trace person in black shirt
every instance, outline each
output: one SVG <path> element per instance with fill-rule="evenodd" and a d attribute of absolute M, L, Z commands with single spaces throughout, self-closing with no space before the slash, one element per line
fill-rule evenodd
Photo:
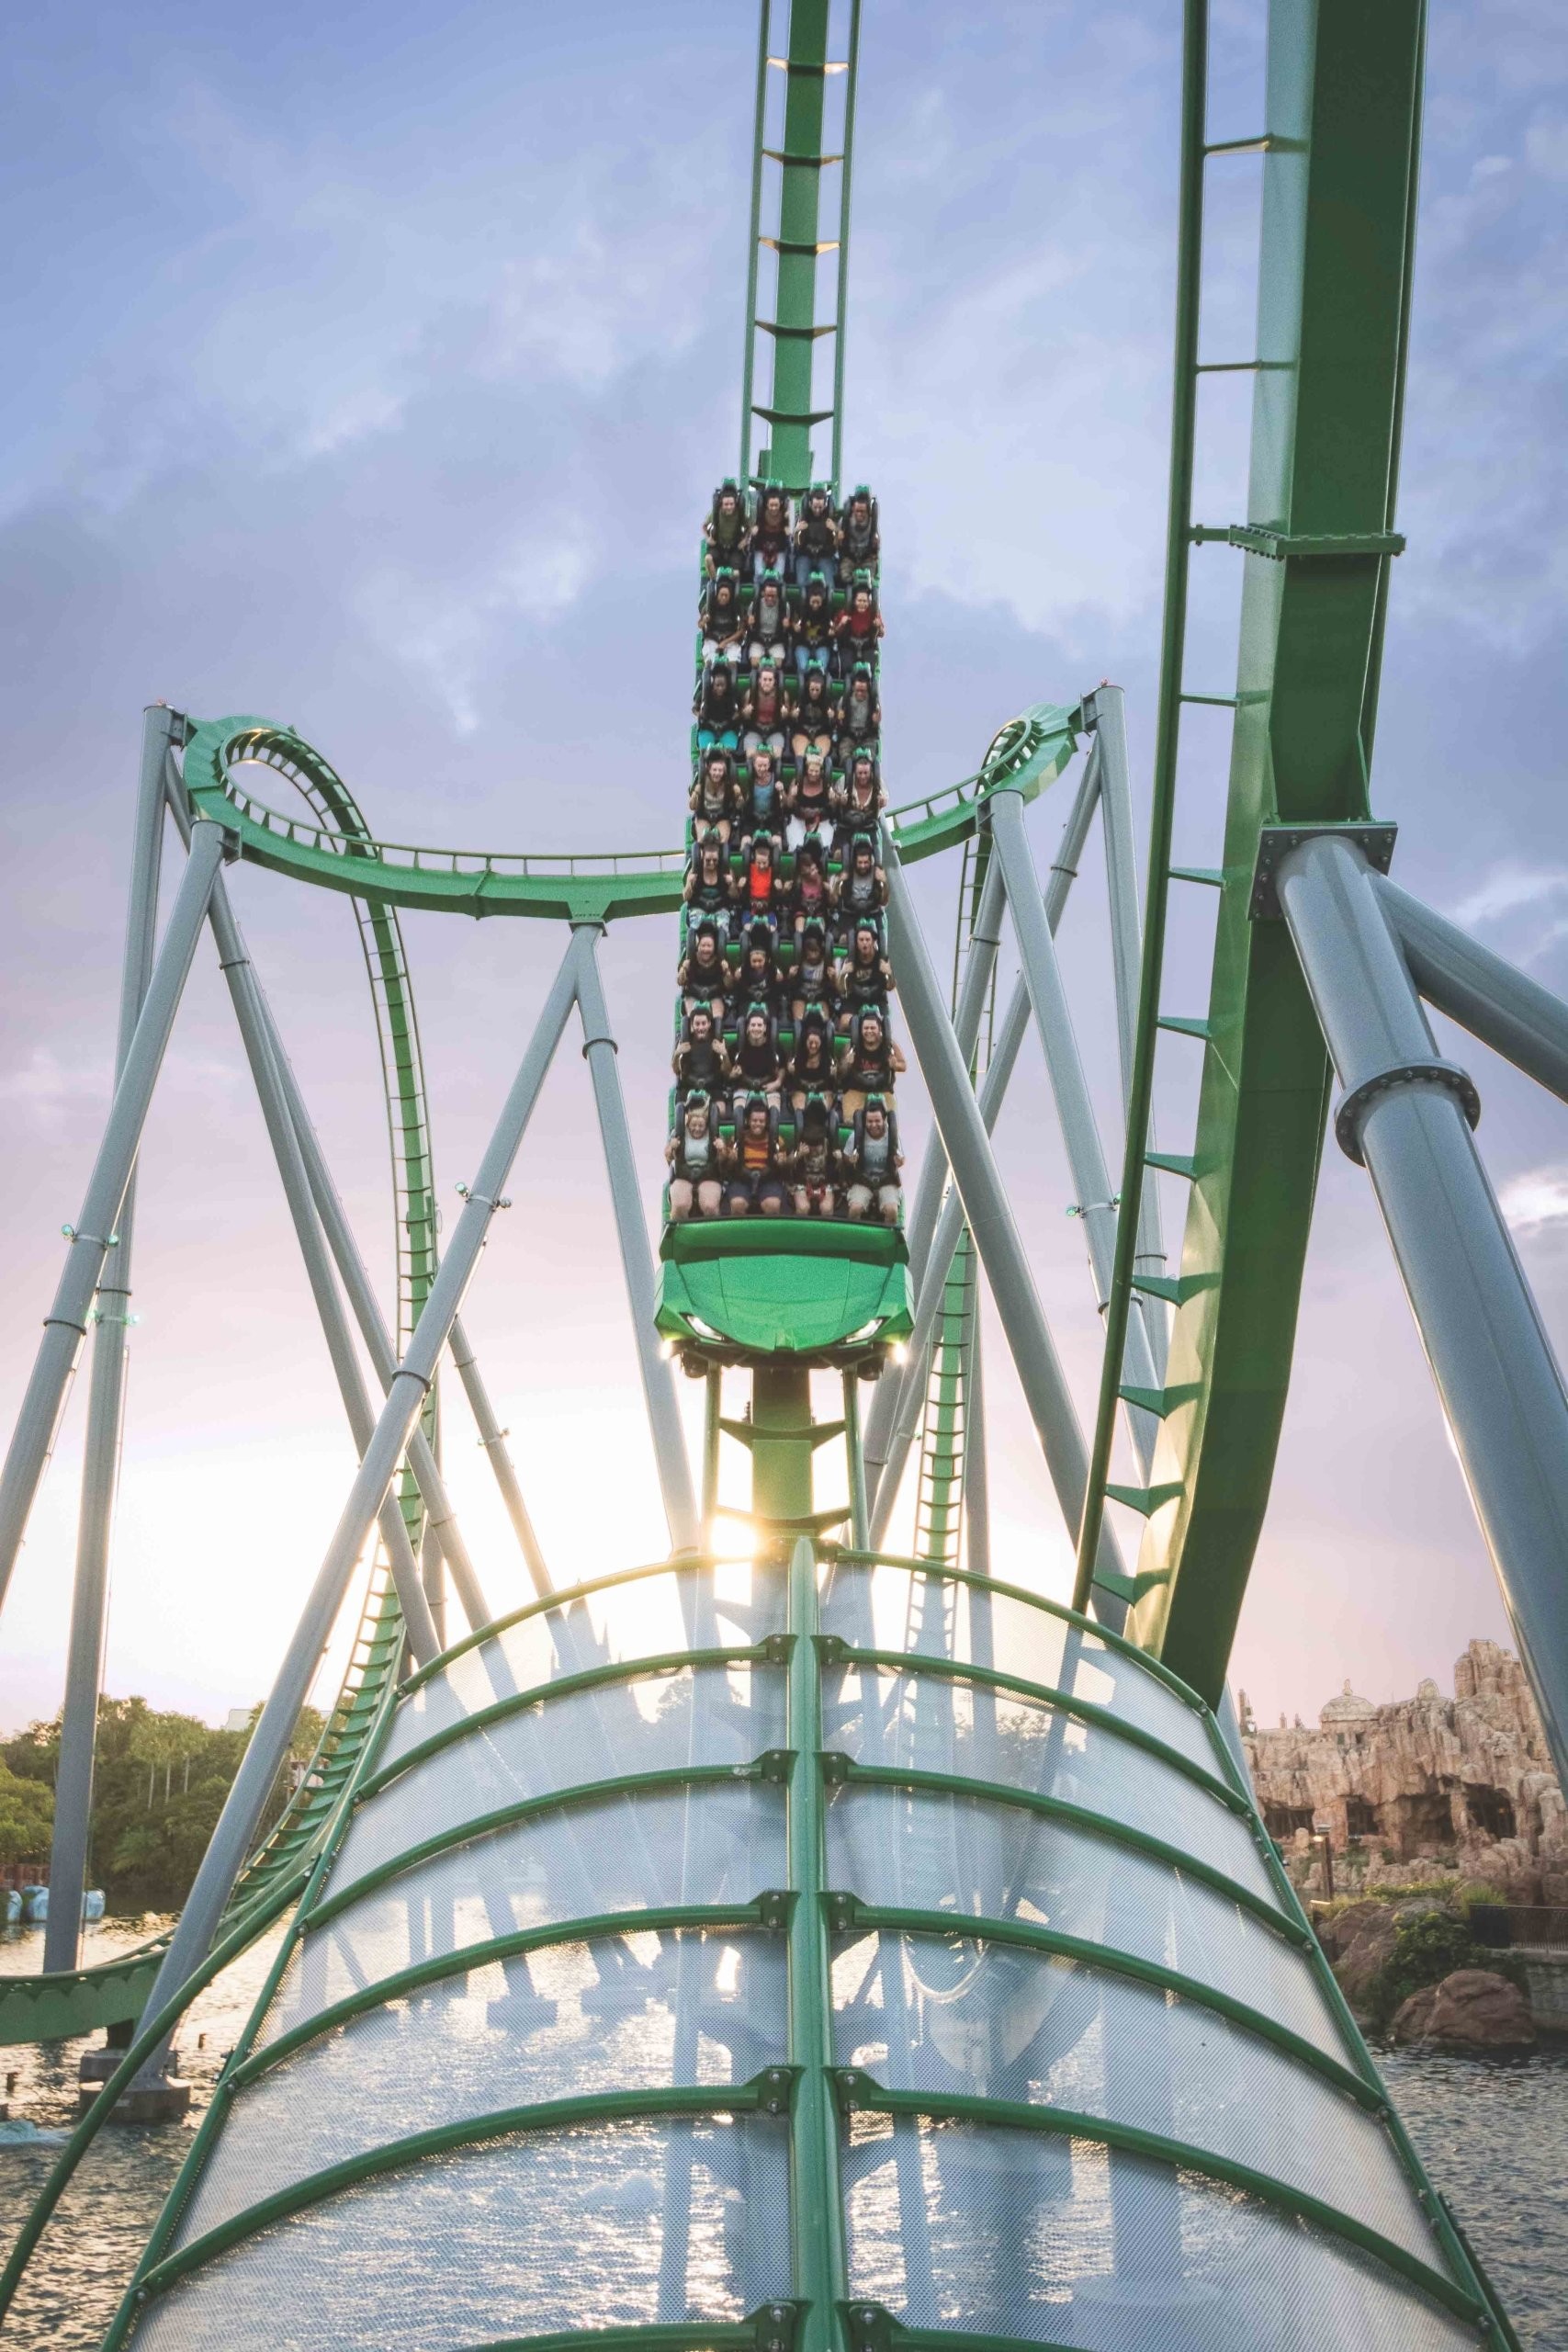
<path fill-rule="evenodd" d="M 839 533 L 827 484 L 816 483 L 807 490 L 801 503 L 800 514 L 794 537 L 795 584 L 804 592 L 813 573 L 830 576 L 835 567 L 839 543 Z"/>
<path fill-rule="evenodd" d="M 721 1037 L 716 1035 L 711 1011 L 705 1005 L 697 1005 L 687 1017 L 672 1058 L 678 1099 L 698 1091 L 710 1099 L 728 1083 L 731 1071 L 730 1055 Z"/>
<path fill-rule="evenodd" d="M 840 1106 L 849 1116 L 861 1108 L 868 1093 L 892 1094 L 895 1077 L 907 1068 L 902 1054 L 889 1037 L 884 1015 L 869 1007 L 861 1013 L 852 1028 L 851 1040 L 838 1057 L 837 1074 L 842 1091 Z"/>

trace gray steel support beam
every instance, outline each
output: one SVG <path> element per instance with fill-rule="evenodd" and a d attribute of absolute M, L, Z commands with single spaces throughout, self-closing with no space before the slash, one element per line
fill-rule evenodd
<path fill-rule="evenodd" d="M 450 1351 L 479 1432 L 479 1442 L 489 1460 L 536 1594 L 542 1598 L 554 1589 L 506 1442 L 507 1432 L 501 1428 L 460 1317 L 453 1324 Z"/>
<path fill-rule="evenodd" d="M 1098 1311 L 1103 1317 L 1111 1288 L 1118 1216 L 1051 931 L 1045 920 L 1020 795 L 1003 786 L 990 802 L 993 842 L 1005 880 L 1027 988 L 1044 1057 L 1085 1235 Z M 1122 1370 L 1130 1384 L 1150 1389 L 1159 1386 L 1153 1350 L 1142 1317 L 1140 1298 L 1129 1318 Z M 1128 1408 L 1129 1430 L 1142 1476 L 1148 1478 L 1158 1430 L 1156 1417 L 1141 1408 Z"/>
<path fill-rule="evenodd" d="M 940 994 L 896 849 L 886 854 L 891 941 L 904 1020 L 926 1084 L 964 1214 L 976 1243 L 1067 1528 L 1075 1530 L 1081 1515 L 1088 1465 L 1085 1443 L 991 1149 L 987 1128 Z M 1105 1528 L 1097 1557 L 1100 1575 L 1122 1575 L 1113 1534 Z M 928 1283 L 936 1273 L 934 1250 Z"/>
<path fill-rule="evenodd" d="M 859 1398 L 859 1378 L 852 1369 L 842 1374 L 843 1410 L 852 1544 L 856 1550 L 867 1550 L 870 1539 Z"/>
<path fill-rule="evenodd" d="M 1396 932 L 1416 989 L 1436 1007 L 1561 1099 L 1568 1102 L 1568 1005 L 1381 875 L 1372 874 L 1371 888 Z"/>
<path fill-rule="evenodd" d="M 1560 1777 L 1568 1776 L 1568 1396 L 1548 1338 L 1470 1131 L 1480 1106 L 1468 1076 L 1440 1057 L 1362 852 L 1346 841 L 1318 835 L 1288 854 L 1278 870 L 1278 893 L 1343 1091 L 1334 1124 L 1343 1148 L 1367 1165 Z"/>
<path fill-rule="evenodd" d="M 250 1847 L 357 1563 L 404 1453 L 487 1237 L 511 1170 L 576 997 L 578 959 L 574 944 L 558 971 L 385 1403 L 267 1701 L 247 1747 L 149 1998 L 150 2009 L 163 2006 L 205 1956 Z M 166 2042 L 141 2071 L 138 2083 L 155 2083 L 166 2069 Z"/>
<path fill-rule="evenodd" d="M 209 916 L 252 1071 L 259 1057 L 275 1073 L 293 1136 L 302 1159 L 313 1204 L 381 1388 L 387 1390 L 396 1371 L 396 1351 L 276 1023 L 220 876 L 213 891 Z M 490 1621 L 491 1614 L 457 1525 L 445 1483 L 423 1428 L 415 1426 L 407 1456 L 426 1509 L 428 1527 L 443 1552 L 471 1630 Z M 182 835 L 188 837 L 191 820 L 183 783 L 171 763 L 164 779 L 170 810 Z M 246 986 L 236 985 L 239 974 L 246 975 Z"/>
<path fill-rule="evenodd" d="M 592 922 L 573 927 L 578 989 L 584 1037 L 583 1053 L 592 1076 L 643 1388 L 666 1520 L 673 1552 L 694 1551 L 701 1545 L 700 1522 L 671 1363 L 661 1350 L 655 1326 L 656 1298 L 652 1260 L 617 1066 L 617 1052 L 597 962 L 597 944 L 604 926 Z"/>
<path fill-rule="evenodd" d="M 983 1387 L 983 1354 L 980 1291 L 976 1285 L 965 1363 L 963 1509 L 965 1566 L 972 1573 L 991 1576 L 988 1466 Z"/>
<path fill-rule="evenodd" d="M 142 1128 L 224 847 L 223 829 L 203 820 L 193 828 L 190 857 L 175 898 L 76 1222 L 66 1230 L 70 1246 L 0 1476 L 0 1603 L 4 1600 L 43 1471 L 141 1136 Z"/>
<path fill-rule="evenodd" d="M 1130 1100 L 1142 962 L 1142 921 L 1138 886 L 1138 865 L 1126 744 L 1124 698 L 1122 687 L 1105 682 L 1094 692 L 1095 740 L 1100 757 L 1100 811 L 1106 870 L 1123 1114 Z M 1145 1274 L 1161 1274 L 1166 1260 L 1161 1226 L 1157 1173 L 1146 1170 L 1139 1208 L 1137 1269 Z M 1168 1313 L 1165 1301 L 1140 1297 L 1139 1306 L 1156 1368 L 1156 1386 L 1163 1383 L 1168 1349 Z"/>
<path fill-rule="evenodd" d="M 225 898 L 221 913 L 213 900 L 214 931 L 224 938 L 220 959 L 307 1276 L 355 1446 L 363 1462 L 376 1428 L 376 1419 L 314 1204 L 301 1149 L 269 1043 L 255 977 Z M 396 1494 L 389 1488 L 378 1506 L 378 1520 L 403 1617 L 408 1644 L 417 1665 L 428 1664 L 442 1649 L 418 1562 Z"/>
<path fill-rule="evenodd" d="M 923 1396 L 926 1374 L 925 1360 L 911 1342 L 900 1377 L 884 1374 L 868 1417 L 864 1442 L 868 1498 L 874 1509 L 887 1463 L 893 1458 L 897 1434 L 909 1415 L 908 1392 Z M 1100 763 L 1097 746 L 1091 746 L 1050 873 L 1044 899 L 1046 919 L 1054 933 L 1060 921 L 1099 798 Z M 914 1284 L 918 1303 L 931 1269 L 933 1246 L 947 1185 L 948 1165 L 939 1134 L 933 1133 L 927 1143 L 909 1226 L 912 1275 L 916 1270 L 915 1247 L 919 1239 L 921 1251 Z M 994 1070 L 1000 1073 L 991 1100 L 998 1107 L 1028 1026 L 1028 996 L 1020 979 L 992 1044 L 991 1057 L 980 1086 L 984 1104 Z M 958 1013 L 975 1023 L 969 1033 L 955 1020 L 955 1033 L 967 1054 L 973 1054 L 986 992 L 995 965 L 996 943 L 988 938 L 981 943 L 987 955 L 971 1001 L 968 963 Z M 976 934 L 997 933 L 1000 912 L 990 904 L 987 886 Z M 935 1280 L 939 1300 L 957 1236 L 957 1223 Z M 906 1438 L 894 1472 L 895 1483 L 901 1475 L 909 1439 Z M 995 1125 L 995 1107 L 987 1115 L 987 1129 Z"/>
<path fill-rule="evenodd" d="M 117 1216 L 118 1240 L 108 1250 L 99 1276 L 50 1869 L 52 1899 L 45 1933 L 43 1968 L 51 1973 L 75 1970 L 80 1957 L 82 1901 L 86 1880 L 97 1716 L 107 1618 L 110 1542 L 123 1417 L 135 1187 L 133 1169 Z M 162 703 L 144 711 L 115 1067 L 117 1084 L 125 1066 L 153 965 L 163 832 L 164 763 L 179 721 Z"/>

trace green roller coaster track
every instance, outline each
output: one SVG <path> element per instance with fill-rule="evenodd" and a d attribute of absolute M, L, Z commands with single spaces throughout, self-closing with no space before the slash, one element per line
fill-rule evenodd
<path fill-rule="evenodd" d="M 1259 919 L 1259 859 L 1270 827 L 1363 831 L 1392 558 L 1424 36 L 1421 1 L 1271 0 L 1267 119 L 1252 139 L 1211 142 L 1207 11 L 1186 0 L 1170 532 L 1140 997 L 1072 1606 L 961 1565 L 981 1263 L 1005 1321 L 1003 1220 L 992 1214 L 962 1057 L 944 1111 L 936 1053 L 925 1067 L 962 1213 L 925 1374 L 915 1557 L 887 1554 L 867 1535 L 856 1376 L 881 1370 L 887 1329 L 818 1332 L 772 1264 L 900 1260 L 898 1234 L 850 1227 L 669 1228 L 665 1272 L 712 1278 L 713 1329 L 673 1281 L 659 1329 L 709 1382 L 705 1549 L 545 1595 L 399 1679 L 402 1626 L 383 1578 L 307 1790 L 253 1861 L 194 1985 L 265 1921 L 293 1908 L 265 1985 L 110 2327 L 106 2350 L 272 2342 L 280 2297 L 316 2346 L 521 2352 L 584 2338 L 667 2351 L 1409 2344 L 1424 2352 L 1516 2344 L 1464 2236 L 1427 2179 L 1265 1827 L 1222 1718 L 1226 1663 L 1276 1459 L 1330 1064 L 1284 922 Z M 435 1273 L 423 1088 L 397 915 L 403 909 L 553 921 L 592 931 L 681 905 L 685 852 L 485 854 L 379 842 L 334 774 L 294 732 L 258 718 L 188 727 L 183 779 L 238 856 L 357 904 L 388 1077 L 400 1216 L 400 1344 Z M 792 0 L 782 47 L 761 6 L 742 390 L 741 473 L 800 491 L 829 424 L 840 481 L 858 0 Z M 1036 705 L 1004 729 L 974 775 L 883 820 L 894 873 L 960 846 L 954 1006 L 989 864 L 1005 876 L 1043 1038 L 1042 953 L 1030 956 L 1004 794 L 1038 797 L 1097 720 L 1086 703 Z M 1205 173 L 1222 157 L 1256 157 L 1264 175 L 1258 354 L 1244 361 L 1199 355 Z M 1217 366 L 1255 375 L 1247 519 L 1213 525 L 1191 513 L 1200 379 Z M 1193 700 L 1234 709 L 1224 842 L 1211 869 L 1171 865 L 1180 713 Z M 1183 666 L 1193 548 L 1222 545 L 1244 564 L 1241 650 L 1234 695 L 1190 691 Z M 1186 1013 L 1164 997 L 1168 888 L 1218 893 L 1207 1010 Z M 0 2314 L 74 2167 L 178 2004 L 144 2021 L 98 2107 L 82 2123 L 0 2282 Z M 1204 1058 L 1191 1151 L 1155 1151 L 1156 1051 Z M 1190 1188 L 1180 1267 L 1140 1266 L 1141 1204 L 1152 1171 Z M 750 1546 L 714 1547 L 721 1438 L 750 1456 Z M 1139 1295 L 1175 1311 L 1162 1386 L 1128 1376 Z M 1145 1521 L 1134 1575 L 1116 1573 L 1101 1546 L 1108 1500 Z M 1121 1419 L 1159 1427 L 1147 1483 L 1113 1479 Z M 823 1509 L 813 1476 L 819 1450 L 842 1438 L 849 1502 Z M 304 794 L 308 819 L 253 798 L 249 771 L 271 769 Z M 85 1972 L 51 2016 L 85 2023 L 111 1973 Z M 816 1417 L 811 1380 L 843 1374 L 842 1419 Z M 723 1375 L 738 1368 L 750 1388 L 743 1419 L 723 1414 Z M 993 1038 L 989 1000 L 966 1080 L 982 1088 Z M 839 171 L 837 238 L 821 237 L 824 174 Z M 912 1043 L 918 932 L 899 1000 Z M 819 261 L 836 253 L 832 305 L 819 315 Z"/>

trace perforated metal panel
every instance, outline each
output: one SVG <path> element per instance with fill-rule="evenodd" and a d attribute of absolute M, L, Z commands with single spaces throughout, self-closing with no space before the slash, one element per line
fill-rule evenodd
<path fill-rule="evenodd" d="M 408 1996 L 370 2008 L 283 2059 L 237 2094 L 231 2120 L 182 2219 L 175 2242 L 182 2245 L 289 2185 L 401 2137 L 532 2104 L 684 2084 L 740 2085 L 787 2056 L 784 1939 L 775 1934 L 633 1932 L 623 1938 L 550 1946 L 528 1958 L 491 1962 L 442 1979 Z"/>
<path fill-rule="evenodd" d="M 672 1670 L 561 1694 L 462 1736 L 403 1773 L 359 1808 L 331 1877 L 333 1894 L 428 1838 L 532 1798 L 595 1782 L 694 1765 L 743 1765 L 784 1742 L 784 1694 L 780 1669 L 738 1665 Z"/>
<path fill-rule="evenodd" d="M 939 1657 L 1002 1672 L 1111 1710 L 1120 1721 L 1150 1733 L 1211 1772 L 1217 1763 L 1213 1740 L 1201 1711 L 1185 1702 L 1150 1668 L 1088 1629 L 1006 1591 L 885 1564 L 874 1567 L 846 1562 L 836 1566 L 823 1594 L 822 1627 L 854 1647 Z"/>
<path fill-rule="evenodd" d="M 1475 2332 L 1358 2250 L 1236 2189 L 1086 2140 L 924 2120 L 897 2135 L 886 2118 L 857 2118 L 847 2152 L 851 2293 L 884 2305 L 912 2325 L 1081 2347 L 1083 2352 L 1451 2352 L 1476 2344 Z"/>
<path fill-rule="evenodd" d="M 832 1792 L 828 1815 L 829 1879 L 877 1906 L 1024 1920 L 1165 1965 L 1255 2007 L 1344 2062 L 1349 2054 L 1341 2026 L 1325 2001 L 1321 1984 L 1298 1951 L 1249 1913 L 1199 1881 L 1132 1849 L 1063 1824 L 964 1796 L 849 1785 Z"/>
<path fill-rule="evenodd" d="M 1198 1783 L 1117 1734 L 1038 1701 L 927 1674 L 842 1667 L 826 1677 L 824 1735 L 827 1744 L 856 1761 L 894 1769 L 940 1772 L 1050 1797 L 1173 1846 L 1276 1907 L 1280 1897 L 1252 1826 Z"/>
<path fill-rule="evenodd" d="M 1422 2260 L 1442 2264 L 1441 2249 L 1384 2125 L 1343 2090 L 1253 2031 L 1197 2002 L 1105 1969 L 997 1943 L 892 1935 L 854 1939 L 836 1962 L 835 2040 L 842 2064 L 864 2068 L 886 2087 L 1050 2106 L 1179 2142 L 1349 2210 Z"/>
<path fill-rule="evenodd" d="M 732 2320 L 788 2290 L 787 2133 L 781 2122 L 747 2116 L 729 2122 L 668 2123 L 511 2136 L 434 2157 L 347 2190 L 248 2239 L 167 2290 L 139 2323 L 136 2352 L 338 2352 L 352 2345 L 384 2352 L 448 2352 L 513 2335 L 694 2320 Z"/>

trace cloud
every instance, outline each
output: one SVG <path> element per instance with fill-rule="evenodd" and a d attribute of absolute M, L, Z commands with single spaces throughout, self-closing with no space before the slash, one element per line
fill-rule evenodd
<path fill-rule="evenodd" d="M 39 1134 L 51 1135 L 60 1132 L 69 1113 L 83 1105 L 107 1105 L 110 1091 L 107 1070 L 97 1068 L 66 1069 L 50 1046 L 35 1046 L 24 1065 L 0 1075 L 0 1102 L 7 1106 L 21 1123 Z"/>
<path fill-rule="evenodd" d="M 1498 1191 L 1499 1204 L 1511 1229 L 1522 1235 L 1531 1235 L 1568 1224 L 1568 1166 L 1560 1165 L 1525 1171 L 1506 1181 Z"/>
<path fill-rule="evenodd" d="M 1469 929 L 1496 920 L 1523 909 L 1552 899 L 1568 887 L 1568 869 L 1527 867 L 1513 862 L 1505 862 L 1493 867 L 1453 911 L 1454 920 Z"/>

